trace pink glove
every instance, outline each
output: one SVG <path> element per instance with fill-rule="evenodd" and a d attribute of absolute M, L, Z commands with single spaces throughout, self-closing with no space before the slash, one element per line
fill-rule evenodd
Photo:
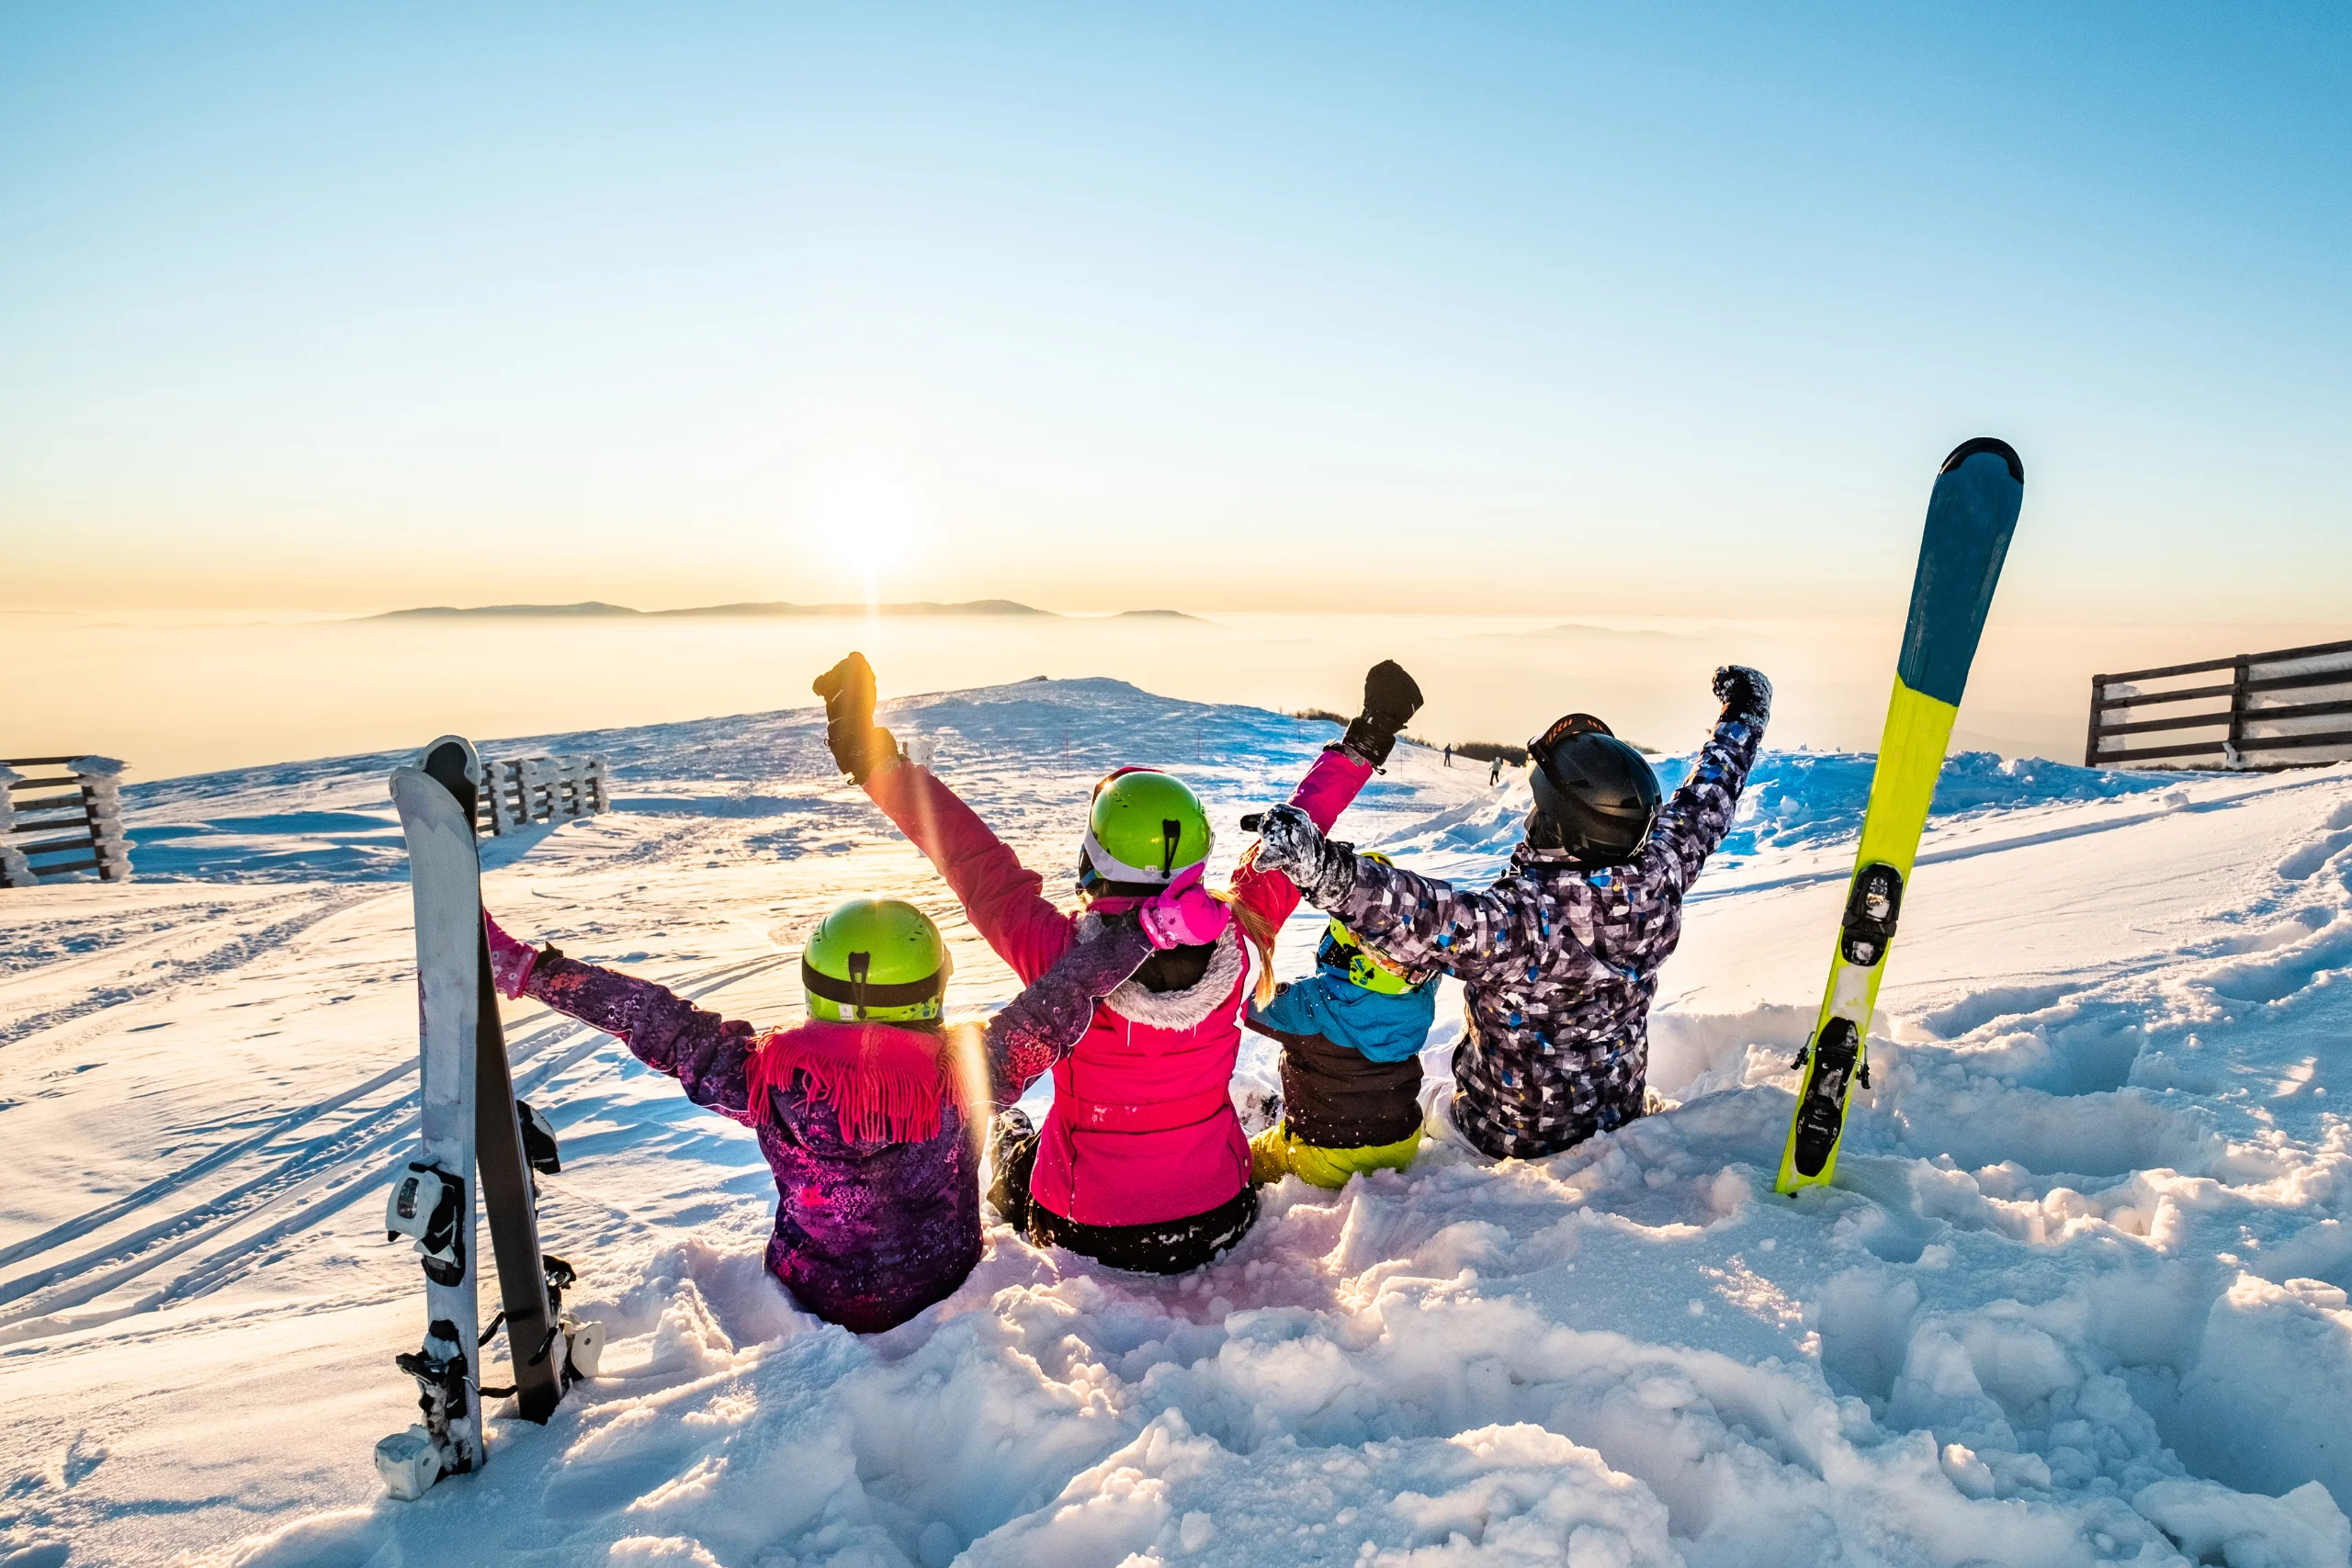
<path fill-rule="evenodd" d="M 1156 949 L 1199 945 L 1215 942 L 1233 920 L 1230 908 L 1202 886 L 1204 868 L 1196 864 L 1183 872 L 1167 887 L 1139 904 L 1136 911 L 1144 932 Z"/>
<path fill-rule="evenodd" d="M 483 919 L 491 957 L 491 969 L 495 987 L 502 998 L 512 1000 L 523 995 L 538 955 L 537 950 L 512 937 L 503 930 L 485 909 Z"/>

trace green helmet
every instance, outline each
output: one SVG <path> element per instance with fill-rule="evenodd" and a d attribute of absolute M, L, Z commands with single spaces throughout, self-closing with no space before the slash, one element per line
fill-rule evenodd
<path fill-rule="evenodd" d="M 939 1020 L 952 962 L 935 923 L 910 904 L 897 899 L 859 898 L 838 906 L 811 932 L 803 953 L 802 977 L 809 1017 L 829 1021 L 915 1022 Z"/>
<path fill-rule="evenodd" d="M 1385 995 L 1403 995 L 1417 989 L 1420 984 L 1385 959 L 1366 952 L 1357 936 L 1336 918 L 1332 918 L 1317 950 L 1317 964 L 1342 974 L 1349 982 L 1364 989 Z M 1364 851 L 1361 858 L 1391 866 L 1394 861 L 1383 852 Z"/>
<path fill-rule="evenodd" d="M 1213 844 L 1213 834 L 1204 807 L 1191 789 L 1174 775 L 1153 769 L 1127 768 L 1114 772 L 1095 786 L 1080 872 L 1080 889 L 1090 894 L 1148 895 L 1166 886 L 1180 872 L 1206 861 Z"/>

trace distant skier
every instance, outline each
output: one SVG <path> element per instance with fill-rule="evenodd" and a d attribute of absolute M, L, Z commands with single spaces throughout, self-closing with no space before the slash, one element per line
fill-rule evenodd
<path fill-rule="evenodd" d="M 1466 1032 L 1455 1055 L 1452 1120 L 1473 1145 L 1493 1156 L 1543 1157 L 1641 1115 L 1645 1088 L 1647 1017 L 1661 964 L 1679 941 L 1683 895 L 1727 829 L 1770 713 L 1770 683 L 1755 670 L 1727 665 L 1713 680 L 1723 714 L 1685 783 L 1660 810 L 1657 779 L 1646 760 L 1589 715 L 1567 715 L 1530 745 L 1533 807 L 1508 872 L 1487 889 L 1466 890 L 1361 856 L 1292 806 L 1266 812 L 1256 863 L 1288 873 L 1307 900 L 1344 923 L 1371 949 L 1400 966 L 1442 968 L 1465 982 Z"/>
<path fill-rule="evenodd" d="M 484 914 L 498 990 L 510 999 L 524 995 L 622 1040 L 645 1065 L 677 1079 L 691 1100 L 753 1128 L 778 1188 L 778 1209 L 766 1264 L 807 1310 L 859 1333 L 893 1327 L 956 1291 L 980 1256 L 978 1128 L 965 1105 L 986 1106 L 984 1059 L 1033 1054 L 1051 1028 L 1082 1027 L 1093 1007 L 1149 950 L 1141 938 L 1111 966 L 1058 965 L 996 1017 L 985 1037 L 978 1024 L 945 1025 L 941 1015 L 952 963 L 935 925 L 910 903 L 861 897 L 836 908 L 811 933 L 801 958 L 808 1021 L 766 1032 L 695 1007 L 662 986 L 518 942 Z"/>
<path fill-rule="evenodd" d="M 991 1201 L 1007 1223 L 1038 1244 L 1059 1246 L 1120 1269 L 1178 1274 L 1204 1264 L 1242 1237 L 1257 1214 L 1250 1152 L 1229 1097 L 1244 999 L 1256 988 L 1270 994 L 1272 939 L 1299 897 L 1287 878 L 1255 869 L 1245 853 L 1228 896 L 1193 898 L 1213 842 L 1205 808 L 1180 779 L 1149 768 L 1120 768 L 1096 785 L 1076 871 L 1083 914 L 1067 914 L 1041 895 L 1042 883 L 944 783 L 899 757 L 887 731 L 874 724 L 875 676 L 862 655 L 852 654 L 814 683 L 829 712 L 828 742 L 838 762 L 939 869 L 983 938 L 1026 981 L 1106 938 L 1128 942 L 1121 918 L 1157 895 L 1184 901 L 1162 911 L 1173 947 L 1153 953 L 1095 1009 L 1074 1048 L 1033 1050 L 1012 1061 L 995 1093 L 1003 1105 L 1046 1070 L 1054 1073 L 1055 1100 L 1041 1130 L 1010 1110 L 993 1129 Z M 1385 661 L 1367 674 L 1363 711 L 1315 762 L 1291 798 L 1301 821 L 1328 828 L 1383 761 L 1420 703 L 1419 691 L 1402 669 Z"/>
<path fill-rule="evenodd" d="M 1443 748 L 1443 765 L 1450 770 L 1452 763 L 1453 751 L 1450 743 Z"/>
<path fill-rule="evenodd" d="M 1419 1053 L 1433 1021 L 1438 974 L 1405 972 L 1366 951 L 1335 918 L 1318 945 L 1316 970 L 1303 980 L 1281 985 L 1271 1002 L 1251 1004 L 1244 1020 L 1250 1030 L 1281 1042 L 1282 1120 L 1251 1141 L 1253 1179 L 1264 1183 L 1292 1173 L 1317 1186 L 1338 1190 L 1354 1174 L 1409 1167 L 1422 1137 Z M 1365 860 L 1393 864 L 1379 852 L 1365 852 Z"/>
<path fill-rule="evenodd" d="M 1492 758 L 1490 764 L 1489 783 L 1490 788 L 1499 784 L 1503 761 L 1502 755 L 1498 753 Z"/>

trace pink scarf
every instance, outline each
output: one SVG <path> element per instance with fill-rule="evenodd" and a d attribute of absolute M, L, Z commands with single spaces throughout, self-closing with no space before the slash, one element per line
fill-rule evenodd
<path fill-rule="evenodd" d="M 745 1064 L 751 1112 L 756 1124 L 772 1118 L 771 1090 L 788 1088 L 796 1073 L 807 1073 L 808 1099 L 833 1106 L 842 1137 L 854 1141 L 923 1142 L 938 1135 L 943 1106 L 954 1089 L 944 1061 L 944 1038 L 877 1023 L 841 1023 L 813 1020 L 793 1028 L 766 1032 Z"/>

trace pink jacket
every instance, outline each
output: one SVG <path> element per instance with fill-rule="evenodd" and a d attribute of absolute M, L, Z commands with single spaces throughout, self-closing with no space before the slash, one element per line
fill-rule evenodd
<path fill-rule="evenodd" d="M 1249 1180 L 1250 1155 L 1227 1090 L 1239 1045 L 1252 958 L 1237 927 L 1227 931 L 1207 977 L 1191 992 L 1156 995 L 1131 982 L 1095 1007 L 1091 1026 L 1074 1050 L 1052 1067 L 1056 1100 L 1044 1125 L 1031 1190 L 1034 1200 L 1059 1216 L 1085 1224 L 1151 1224 L 1202 1213 L 1232 1200 Z M 1081 916 L 1063 912 L 1041 895 L 1042 875 L 1026 868 L 954 793 L 921 766 L 898 761 L 870 775 L 866 793 L 941 872 L 982 937 L 1026 984 L 1035 981 L 1078 940 Z M 1373 772 L 1363 761 L 1336 748 L 1323 751 L 1291 798 L 1328 831 Z M 1257 871 L 1247 854 L 1232 878 L 1233 898 L 1276 927 L 1295 909 L 1300 894 L 1285 875 Z"/>

